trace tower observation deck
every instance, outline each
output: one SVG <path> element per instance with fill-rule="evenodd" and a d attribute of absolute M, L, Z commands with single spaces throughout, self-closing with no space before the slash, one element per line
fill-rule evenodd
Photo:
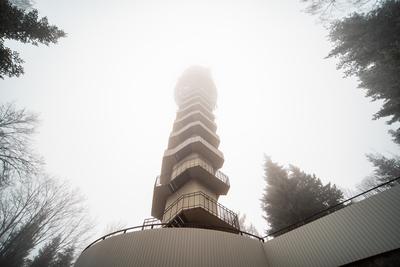
<path fill-rule="evenodd" d="M 218 148 L 220 140 L 216 132 L 215 116 L 213 112 L 216 107 L 217 91 L 208 69 L 196 65 L 187 69 L 178 80 L 175 90 L 175 99 L 178 109 L 169 139 L 168 146 L 163 155 L 160 174 L 156 179 L 154 187 L 152 208 L 151 215 L 164 223 L 176 227 L 187 227 L 197 226 L 211 228 L 216 227 L 234 231 L 239 229 L 238 219 L 236 214 L 222 205 L 218 201 L 219 196 L 227 194 L 230 185 L 228 176 L 219 170 L 224 162 L 223 154 Z"/>

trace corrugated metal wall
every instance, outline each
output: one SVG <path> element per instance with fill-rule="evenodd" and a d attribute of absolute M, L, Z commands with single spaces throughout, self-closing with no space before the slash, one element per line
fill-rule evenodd
<path fill-rule="evenodd" d="M 167 228 L 128 233 L 109 238 L 96 244 L 83 252 L 76 263 L 75 267 L 132 266 L 169 266 L 173 267 L 188 266 L 243 266 L 247 267 L 256 266 L 337 266 L 349 263 L 378 254 L 400 248 L 400 185 L 336 212 L 292 231 L 265 243 L 246 237 L 225 232 L 201 229 L 185 228 Z"/>
<path fill-rule="evenodd" d="M 265 243 L 264 244 L 266 253 L 270 266 L 338 266 L 398 248 L 400 248 L 400 186 L 388 190 L 315 221 Z"/>
<path fill-rule="evenodd" d="M 107 239 L 96 244 L 92 247 L 82 253 L 75 265 L 77 267 L 88 267 L 93 266 L 97 267 L 136 266 L 169 266 L 173 267 L 202 266 L 208 266 L 233 267 L 237 266 L 256 267 L 263 267 L 267 266 L 265 255 L 262 242 L 246 237 L 225 232 L 201 229 L 185 228 L 166 228 L 162 229 L 149 230 L 124 234 Z"/>

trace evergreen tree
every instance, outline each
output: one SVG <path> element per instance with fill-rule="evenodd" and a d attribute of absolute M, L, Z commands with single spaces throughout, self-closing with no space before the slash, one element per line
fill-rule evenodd
<path fill-rule="evenodd" d="M 367 157 L 369 161 L 373 164 L 374 168 L 374 176 L 379 183 L 383 183 L 396 178 L 400 177 L 400 158 L 399 156 L 395 156 L 392 158 L 388 158 L 380 154 L 368 154 Z"/>
<path fill-rule="evenodd" d="M 33 4 L 32 0 L 9 0 L 10 3 L 19 8 L 23 10 L 27 10 L 32 8 Z"/>
<path fill-rule="evenodd" d="M 73 246 L 68 246 L 64 251 L 60 252 L 57 254 L 57 258 L 53 264 L 52 263 L 51 267 L 68 267 L 72 266 L 74 257 L 75 247 Z"/>
<path fill-rule="evenodd" d="M 394 124 L 400 121 L 400 27 L 399 19 L 400 17 L 400 1 L 391 0 L 389 1 L 382 1 L 382 4 L 368 13 L 364 14 L 355 13 L 349 17 L 335 22 L 332 26 L 330 32 L 330 39 L 334 44 L 334 48 L 327 57 L 339 57 L 339 61 L 338 68 L 343 69 L 347 76 L 352 75 L 357 76 L 360 82 L 359 87 L 366 89 L 366 96 L 372 98 L 372 100 L 383 100 L 383 107 L 374 115 L 374 119 L 384 118 L 389 117 L 388 124 Z M 400 144 L 400 128 L 390 131 L 396 143 Z"/>
<path fill-rule="evenodd" d="M 364 178 L 361 183 L 357 185 L 357 189 L 362 192 L 363 192 L 378 186 L 379 185 L 394 179 L 400 177 L 400 156 L 395 156 L 392 158 L 388 158 L 380 154 L 368 154 L 367 157 L 369 161 L 373 164 L 374 168 L 374 173 L 371 175 Z M 387 185 L 383 187 L 380 187 L 370 192 L 365 196 L 370 196 L 383 191 L 394 184 L 400 184 L 400 180 Z"/>
<path fill-rule="evenodd" d="M 51 43 L 56 43 L 59 38 L 65 36 L 64 32 L 53 25 L 50 25 L 46 17 L 39 18 L 37 9 L 33 9 L 27 12 L 6 0 L 0 0 L 0 78 L 4 79 L 5 76 L 11 77 L 15 76 L 19 76 L 24 73 L 22 65 L 24 61 L 19 57 L 19 53 L 5 46 L 4 41 L 7 40 L 15 40 L 24 43 L 29 43 L 37 46 L 40 43 L 47 45 Z M 16 1 L 20 6 L 27 1 Z"/>
<path fill-rule="evenodd" d="M 10 237 L 1 244 L 0 249 L 0 266 L 15 267 L 22 267 L 24 263 L 25 258 L 28 256 L 30 251 L 34 248 L 35 244 L 35 235 L 36 237 L 39 221 L 33 222 L 28 222 L 17 231 L 13 233 Z"/>
<path fill-rule="evenodd" d="M 57 253 L 57 251 L 59 248 L 60 243 L 61 239 L 61 236 L 56 236 L 58 237 L 53 238 L 50 242 L 46 244 L 40 249 L 38 254 L 33 260 L 30 264 L 29 267 L 47 267 L 52 265 L 55 261 Z"/>
<path fill-rule="evenodd" d="M 298 168 L 292 165 L 287 169 L 274 162 L 267 156 L 264 167 L 265 173 L 265 178 L 267 185 L 261 200 L 262 208 L 265 213 L 264 217 L 268 222 L 270 226 L 269 232 L 272 233 L 282 229 L 290 225 L 303 220 L 316 213 L 339 203 L 343 197 L 343 193 L 333 185 L 329 183 L 325 185 L 322 184 L 321 180 L 314 175 L 306 174 Z"/>

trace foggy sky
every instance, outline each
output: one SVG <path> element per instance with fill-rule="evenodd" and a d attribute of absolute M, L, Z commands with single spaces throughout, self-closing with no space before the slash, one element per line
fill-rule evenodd
<path fill-rule="evenodd" d="M 37 150 L 46 159 L 48 172 L 55 176 L 69 180 L 86 195 L 94 216 L 98 219 L 100 232 L 109 221 L 124 221 L 128 226 L 140 224 L 150 213 L 154 181 L 160 170 L 163 152 L 166 148 L 177 108 L 173 98 L 173 88 L 181 72 L 190 65 L 199 64 L 210 68 L 218 90 L 218 107 L 216 111 L 217 134 L 221 137 L 220 150 L 226 155 L 222 171 L 230 176 L 231 188 L 227 196 L 220 199 L 223 204 L 237 212 L 245 213 L 262 233 L 266 226 L 261 214 L 260 200 L 264 185 L 262 164 L 265 153 L 281 164 L 294 164 L 307 172 L 314 173 L 325 182 L 330 181 L 343 188 L 351 188 L 373 170 L 364 154 L 380 152 L 386 155 L 400 152 L 387 133 L 388 127 L 383 120 L 373 121 L 371 116 L 378 110 L 381 103 L 371 102 L 357 86 L 356 78 L 342 79 L 343 74 L 335 69 L 336 59 L 325 59 L 331 46 L 326 37 L 328 32 L 310 16 L 301 12 L 304 7 L 295 1 L 97 1 L 36 0 L 36 9 L 69 34 L 56 45 L 36 47 L 9 42 L 25 60 L 25 75 L 20 78 L 0 80 L 0 98 L 2 102 L 11 101 L 40 115 L 41 124 L 35 137 Z"/>

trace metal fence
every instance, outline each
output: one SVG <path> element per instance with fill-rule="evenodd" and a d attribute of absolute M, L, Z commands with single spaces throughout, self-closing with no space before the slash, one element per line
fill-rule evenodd
<path fill-rule="evenodd" d="M 96 244 L 106 239 L 116 236 L 128 233 L 147 230 L 165 228 L 173 228 L 172 226 L 166 223 L 148 223 L 152 221 L 157 221 L 157 219 L 149 218 L 144 221 L 143 225 L 136 226 L 122 229 L 105 235 L 97 239 L 88 245 L 82 252 L 86 250 Z M 207 225 L 197 224 L 189 224 L 185 227 L 215 230 L 228 232 L 232 232 L 232 229 L 225 227 L 220 227 Z M 257 236 L 238 229 L 234 233 L 240 235 L 259 240 L 259 241 L 264 242 L 263 238 Z"/>

